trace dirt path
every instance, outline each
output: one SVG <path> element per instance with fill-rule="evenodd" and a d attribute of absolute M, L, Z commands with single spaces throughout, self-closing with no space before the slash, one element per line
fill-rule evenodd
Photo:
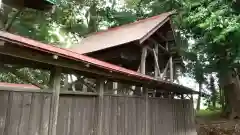
<path fill-rule="evenodd" d="M 222 118 L 219 116 L 213 115 L 215 116 L 197 116 L 196 119 L 196 123 L 198 135 L 240 135 L 240 120 L 230 120 Z"/>

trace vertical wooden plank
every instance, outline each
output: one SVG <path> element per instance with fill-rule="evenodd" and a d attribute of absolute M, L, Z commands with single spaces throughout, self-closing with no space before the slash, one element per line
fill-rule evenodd
<path fill-rule="evenodd" d="M 166 108 L 167 112 L 166 113 L 167 117 L 166 115 L 167 121 L 167 128 L 168 126 L 167 131 L 167 135 L 172 135 L 171 132 L 171 114 L 170 116 L 171 112 L 170 114 L 170 108 L 169 99 L 166 99 L 167 110 Z"/>
<path fill-rule="evenodd" d="M 176 100 L 175 99 L 171 102 L 173 102 L 173 112 L 174 126 L 174 135 L 177 135 L 177 127 L 176 118 L 177 120 L 176 114 L 177 110 L 176 109 Z"/>
<path fill-rule="evenodd" d="M 133 110 L 133 105 L 134 101 L 133 103 L 134 99 L 133 98 L 129 98 L 127 102 L 128 109 L 126 110 L 130 110 L 128 112 L 128 119 L 127 123 L 128 127 L 127 130 L 128 128 L 127 133 L 127 135 L 131 135 L 134 133 L 132 131 L 133 127 L 133 123 L 134 123 L 132 119 L 134 117 Z"/>
<path fill-rule="evenodd" d="M 56 134 L 57 128 L 57 120 L 58 116 L 59 102 L 60 86 L 61 79 L 61 75 L 62 69 L 59 67 L 55 67 L 54 71 L 52 72 L 51 73 L 53 77 L 52 84 L 51 83 L 53 91 L 51 103 L 51 107 L 50 111 L 51 109 L 50 120 L 49 131 L 49 135 L 58 135 Z"/>
<path fill-rule="evenodd" d="M 104 110 L 103 106 L 104 108 L 103 102 L 104 88 L 104 80 L 98 80 L 97 89 L 99 93 L 99 110 L 98 114 L 99 112 L 98 117 L 98 135 L 103 135 L 103 129 L 102 131 L 103 127 L 103 108 Z"/>
<path fill-rule="evenodd" d="M 110 103 L 111 103 L 108 96 L 104 96 L 104 125 L 103 129 L 104 131 L 104 135 L 110 135 L 110 130 L 109 132 L 111 117 L 110 119 L 111 116 L 110 111 L 111 107 L 110 109 Z"/>
<path fill-rule="evenodd" d="M 32 135 L 39 134 L 41 113 L 42 108 L 41 107 L 41 103 L 43 100 L 42 95 L 41 95 L 38 93 L 33 93 L 32 98 L 30 113 L 29 120 L 29 126 L 28 135 Z"/>
<path fill-rule="evenodd" d="M 58 130 L 60 133 L 60 135 L 62 134 L 63 135 L 71 135 L 71 134 L 73 131 L 73 127 L 72 123 L 74 118 L 73 115 L 72 110 L 73 98 L 71 97 L 60 97 L 60 106 L 61 104 L 59 112 L 60 115 L 59 118 L 60 121 L 58 122 L 59 126 L 59 128 L 62 128 Z M 62 133 L 60 132 L 61 130 L 62 132 Z"/>
<path fill-rule="evenodd" d="M 86 117 L 86 106 L 88 105 L 87 98 L 83 97 L 79 98 L 81 99 L 76 99 L 77 101 L 76 107 L 74 107 L 78 109 L 74 110 L 77 112 L 75 113 L 79 113 L 75 115 L 75 126 L 74 124 L 75 128 L 75 134 L 73 135 L 84 134 L 87 124 L 86 126 L 87 123 L 84 122 L 84 118 Z"/>
<path fill-rule="evenodd" d="M 149 113 L 148 118 L 149 116 L 149 133 L 150 135 L 154 135 L 155 130 L 154 132 L 155 127 L 154 129 L 156 122 L 155 124 L 154 115 L 154 109 L 157 109 L 155 108 L 156 104 L 155 106 L 156 102 L 154 101 L 157 101 L 152 98 L 149 98 Z"/>
<path fill-rule="evenodd" d="M 4 91 L 0 91 L 0 101 L 1 105 L 0 114 L 0 135 L 5 135 L 4 132 L 5 127 L 7 118 L 6 119 L 7 115 L 8 103 L 9 103 L 8 99 L 9 95 L 9 92 Z"/>
<path fill-rule="evenodd" d="M 96 114 L 98 114 L 97 111 L 97 101 L 95 96 L 93 99 L 93 105 L 92 118 L 92 123 L 91 134 L 89 135 L 94 135 L 96 134 L 95 130 L 96 132 L 96 123 L 98 123 L 96 119 Z"/>
<path fill-rule="evenodd" d="M 7 113 L 9 113 L 9 125 L 7 125 L 7 134 L 5 135 L 13 135 L 18 134 L 19 125 L 21 116 L 22 98 L 23 98 L 21 94 L 18 92 L 11 92 L 12 100 L 12 105 L 8 106 L 10 107 L 9 110 L 11 110 Z"/>
<path fill-rule="evenodd" d="M 120 114 L 121 116 L 121 112 L 120 101 L 120 97 L 116 97 L 117 101 L 117 135 L 120 135 L 121 129 L 120 130 L 121 123 L 120 119 L 121 120 Z"/>
<path fill-rule="evenodd" d="M 139 116 L 141 116 L 141 111 L 143 110 L 140 110 L 139 105 L 140 103 L 139 98 L 133 98 L 134 101 L 135 99 L 136 109 L 136 120 L 134 124 L 136 124 L 136 134 L 138 135 L 142 134 L 141 129 L 141 124 L 142 120 L 140 119 L 143 119 Z"/>
<path fill-rule="evenodd" d="M 74 126 L 71 124 L 73 120 L 73 116 L 72 109 L 73 99 L 71 98 L 67 98 L 67 101 L 64 102 L 64 105 L 67 107 L 66 111 L 67 109 L 67 116 L 65 120 L 66 123 L 64 127 L 66 130 L 65 131 L 67 135 L 70 134 L 71 130 L 71 126 L 72 127 Z"/>
<path fill-rule="evenodd" d="M 147 117 L 145 106 L 143 104 L 145 104 L 145 97 L 144 97 L 140 99 L 142 99 L 142 104 L 141 109 L 142 109 L 144 113 L 143 114 L 144 121 L 143 119 L 142 123 L 143 121 L 142 125 L 143 123 L 143 128 L 144 130 L 143 135 L 147 134 L 146 133 L 146 125 L 145 127 L 146 120 L 148 116 Z"/>
<path fill-rule="evenodd" d="M 152 111 L 156 113 L 153 114 L 153 122 L 154 120 L 153 124 L 154 124 L 153 126 L 154 130 L 153 134 L 155 135 L 159 134 L 163 134 L 163 131 L 161 131 L 165 129 L 162 127 L 161 126 L 161 117 L 165 117 L 162 115 L 164 114 L 159 111 L 162 110 L 164 111 L 166 109 L 160 108 L 163 107 L 159 105 L 161 105 L 160 102 L 161 104 L 161 99 L 155 98 L 157 99 L 153 99 L 154 103 L 153 105 L 154 105 L 152 109 L 155 111 Z"/>
<path fill-rule="evenodd" d="M 85 123 L 86 121 L 87 127 L 85 133 L 85 134 L 89 135 L 91 133 L 92 121 L 91 113 L 93 109 L 92 101 L 93 97 L 88 97 L 88 105 L 86 109 L 86 117 L 84 119 Z"/>
<path fill-rule="evenodd" d="M 171 98 L 169 98 L 169 102 L 170 106 L 169 104 L 170 108 L 170 112 L 171 111 L 170 115 L 171 119 L 170 117 L 171 123 L 170 122 L 171 126 L 171 135 L 174 135 L 174 118 L 173 114 L 174 116 L 173 112 L 174 114 L 173 110 L 174 112 L 173 107 L 173 101 L 172 103 L 173 99 Z"/>
<path fill-rule="evenodd" d="M 28 129 L 29 125 L 29 116 L 31 115 L 30 113 L 31 105 L 32 93 L 22 93 L 23 95 L 22 109 L 21 114 L 22 114 L 21 116 L 19 128 L 18 132 L 20 132 L 17 134 L 22 135 L 27 135 L 28 133 L 29 127 Z"/>
<path fill-rule="evenodd" d="M 127 116 L 129 116 L 128 107 L 129 98 L 127 97 L 126 96 L 124 103 L 124 111 L 125 109 L 124 114 L 125 114 L 124 121 L 124 135 L 128 135 L 128 129 L 129 131 L 128 126 L 128 121 L 129 117 Z"/>
<path fill-rule="evenodd" d="M 118 97 L 118 135 L 124 135 L 124 114 L 125 116 L 124 111 L 124 97 Z"/>
<path fill-rule="evenodd" d="M 40 127 L 40 135 L 48 135 L 49 118 L 50 112 L 51 96 L 47 94 L 45 94 L 41 97 L 43 98 L 41 105 L 41 118 L 40 122 L 41 120 Z"/>
<path fill-rule="evenodd" d="M 118 122 L 117 121 L 118 109 L 117 105 L 118 101 L 117 103 L 117 97 L 110 97 L 112 98 L 111 102 L 112 101 L 111 111 L 112 115 L 112 120 L 110 130 L 111 128 L 111 135 L 117 135 L 117 126 Z"/>
<path fill-rule="evenodd" d="M 81 116 L 81 112 L 78 112 L 77 109 L 77 101 L 76 97 L 70 97 L 72 98 L 71 109 L 71 119 L 70 123 L 71 121 L 70 126 L 70 135 L 74 135 L 76 134 L 76 130 L 81 130 L 80 125 L 77 123 L 75 122 L 79 122 L 78 115 Z"/>
<path fill-rule="evenodd" d="M 145 99 L 145 105 L 146 119 L 145 125 L 146 127 L 145 126 L 146 131 L 146 135 L 149 135 L 149 130 L 150 126 L 149 128 L 149 122 L 148 117 L 149 119 L 148 115 L 149 117 L 149 105 L 148 101 L 149 103 L 148 94 L 148 89 L 144 87 L 143 88 Z"/>
<path fill-rule="evenodd" d="M 67 122 L 68 118 L 69 105 L 66 103 L 68 99 L 69 98 L 63 97 L 60 96 L 59 105 L 58 119 L 57 128 L 57 134 L 60 135 L 65 135 L 67 134 L 67 130 L 68 126 L 67 127 L 68 121 Z"/>

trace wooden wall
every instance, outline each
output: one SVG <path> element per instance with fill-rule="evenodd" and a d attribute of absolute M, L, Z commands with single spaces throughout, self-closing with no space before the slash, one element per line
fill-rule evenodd
<path fill-rule="evenodd" d="M 64 96 L 60 97 L 59 111 L 57 129 L 57 135 L 96 135 L 97 129 L 98 113 L 97 98 L 93 96 L 78 96 L 80 95 L 72 97 L 73 96 Z"/>
<path fill-rule="evenodd" d="M 148 112 L 148 116 L 146 116 L 146 104 L 144 97 L 134 97 L 112 96 L 104 96 L 103 100 L 102 135 L 146 135 L 146 128 L 148 129 L 149 135 L 196 135 L 194 124 L 192 104 L 190 100 L 163 99 L 157 98 L 149 98 Z M 12 91 L 0 91 L 0 135 L 49 135 L 48 130 L 50 114 L 51 93 L 22 92 Z M 99 98 L 96 96 L 72 95 L 60 95 L 59 110 L 57 129 L 57 135 L 99 135 L 98 131 L 99 121 Z M 146 125 L 146 117 L 148 120 L 148 128 Z"/>
<path fill-rule="evenodd" d="M 50 106 L 51 94 L 45 93 L 20 92 L 6 91 L 0 91 L 0 135 L 48 135 L 48 126 L 49 122 Z"/>
<path fill-rule="evenodd" d="M 165 99 L 151 98 L 149 100 L 149 115 L 148 113 L 149 125 L 150 135 L 196 135 L 196 133 L 194 125 L 194 115 L 192 107 L 193 107 L 191 101 L 189 100 L 169 99 Z"/>
<path fill-rule="evenodd" d="M 146 117 L 145 106 L 145 102 L 144 98 L 132 97 L 125 97 L 109 96 L 105 96 L 104 99 L 104 118 L 103 135 L 146 135 L 145 123 Z"/>

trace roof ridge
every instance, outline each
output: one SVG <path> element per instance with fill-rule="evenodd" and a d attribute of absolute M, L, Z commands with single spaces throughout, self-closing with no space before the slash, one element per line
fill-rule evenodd
<path fill-rule="evenodd" d="M 96 32 L 91 33 L 85 37 L 88 37 L 94 35 L 100 34 L 110 31 L 122 28 L 123 27 L 129 26 L 140 23 L 150 20 L 155 19 L 164 15 L 165 13 L 167 18 L 168 17 L 173 14 L 175 13 L 175 11 L 171 11 L 169 12 L 165 12 L 158 15 L 153 16 L 146 18 L 140 19 L 133 22 L 129 23 L 114 27 L 109 27 L 108 29 Z"/>

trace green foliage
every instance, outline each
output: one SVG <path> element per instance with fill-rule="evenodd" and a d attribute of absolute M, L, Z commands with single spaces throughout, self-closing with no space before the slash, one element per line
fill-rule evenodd
<path fill-rule="evenodd" d="M 235 62 L 239 59 L 239 44 L 238 40 L 240 37 L 240 16 L 230 7 L 231 3 L 227 1 L 221 0 L 215 0 L 211 1 L 207 0 L 201 1 L 193 1 L 195 0 L 188 1 L 186 0 L 185 4 L 181 5 L 184 7 L 180 10 L 180 14 L 177 18 L 180 20 L 181 24 L 179 22 L 179 28 L 186 33 L 196 40 L 196 44 L 192 45 L 196 48 L 197 53 L 205 54 L 206 57 L 205 62 L 208 62 L 208 67 L 212 67 L 214 71 L 219 70 L 227 70 L 233 66 Z"/>

